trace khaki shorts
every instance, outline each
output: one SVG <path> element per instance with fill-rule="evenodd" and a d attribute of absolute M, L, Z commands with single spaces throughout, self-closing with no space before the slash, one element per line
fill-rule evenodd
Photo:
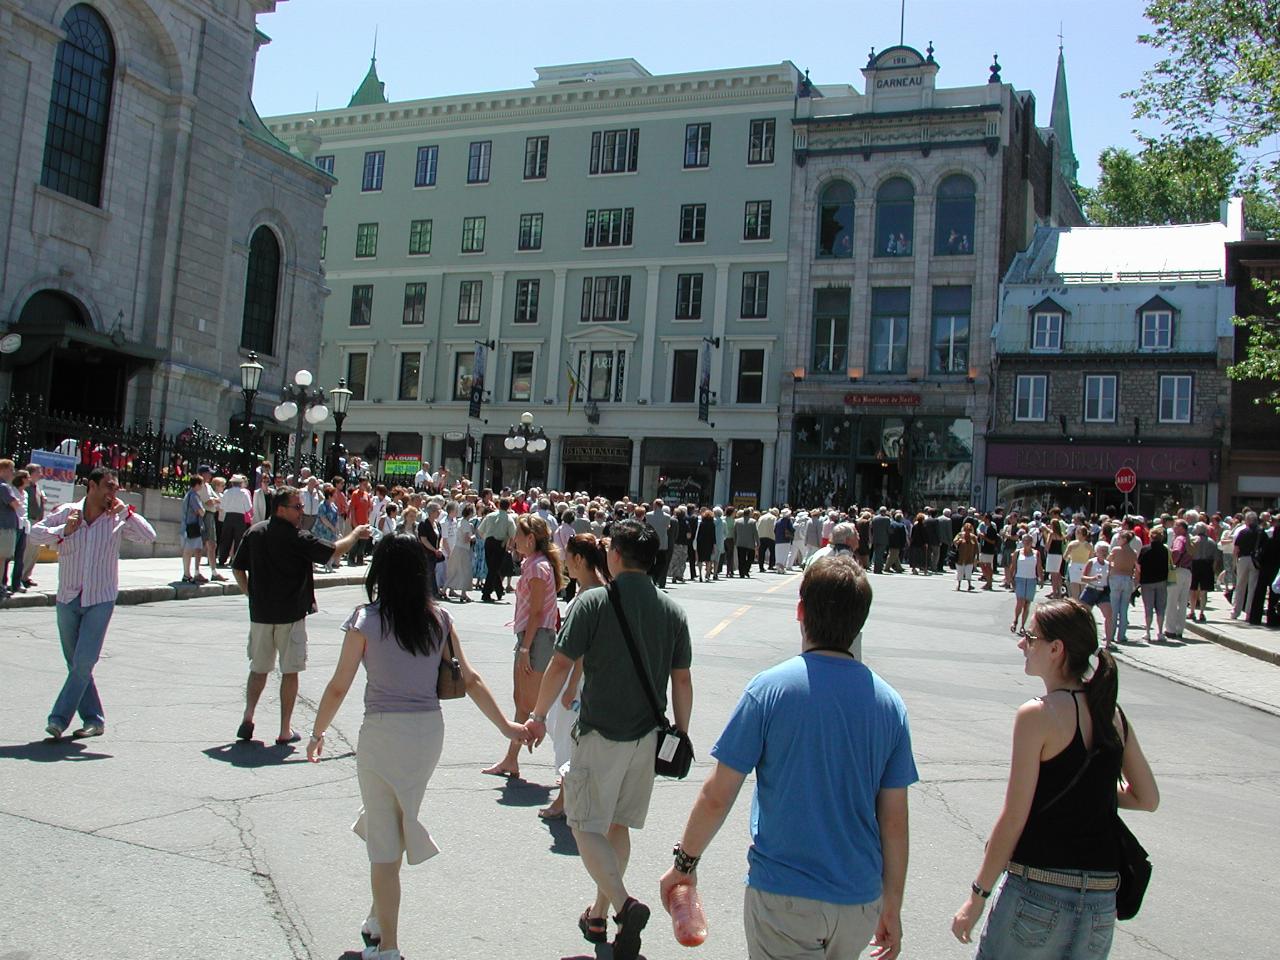
<path fill-rule="evenodd" d="M 594 731 L 580 735 L 572 750 L 570 768 L 563 778 L 566 820 L 573 829 L 585 832 L 605 834 L 612 824 L 638 829 L 644 826 L 653 789 L 657 730 L 636 741 L 611 741 Z"/>
<path fill-rule="evenodd" d="M 278 654 L 281 673 L 286 674 L 302 672 L 306 669 L 307 651 L 307 638 L 304 619 L 292 623 L 270 624 L 251 622 L 248 646 L 251 673 L 268 674 L 274 669 Z"/>
<path fill-rule="evenodd" d="M 854 960 L 866 949 L 876 929 L 880 914 L 880 900 L 864 904 L 844 905 L 770 893 L 748 886 L 745 893 L 744 920 L 749 960 L 800 960 L 805 957 L 820 960 Z"/>
<path fill-rule="evenodd" d="M 538 628 L 530 648 L 530 657 L 532 669 L 539 674 L 545 672 L 551 661 L 555 652 L 556 632 L 549 628 Z M 524 632 L 517 632 L 514 650 L 515 658 L 518 664 L 521 649 L 524 645 Z"/>

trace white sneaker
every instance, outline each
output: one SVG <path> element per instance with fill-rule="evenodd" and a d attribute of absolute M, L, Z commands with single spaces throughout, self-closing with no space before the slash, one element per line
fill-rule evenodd
<path fill-rule="evenodd" d="M 370 916 L 363 922 L 360 933 L 366 948 L 372 947 L 376 948 L 381 940 L 381 931 L 376 917 Z"/>
<path fill-rule="evenodd" d="M 401 954 L 399 950 L 395 948 L 384 951 L 381 950 L 375 945 L 364 949 L 361 954 L 361 960 L 402 960 Z"/>

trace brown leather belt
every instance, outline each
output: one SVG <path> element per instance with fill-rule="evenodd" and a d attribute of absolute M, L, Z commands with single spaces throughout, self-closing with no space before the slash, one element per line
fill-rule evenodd
<path fill-rule="evenodd" d="M 1007 866 L 1007 872 L 1011 875 L 1021 877 L 1026 880 L 1074 889 L 1080 891 L 1111 891 L 1119 888 L 1119 876 L 1113 873 L 1070 873 L 1045 870 L 1010 862 Z"/>

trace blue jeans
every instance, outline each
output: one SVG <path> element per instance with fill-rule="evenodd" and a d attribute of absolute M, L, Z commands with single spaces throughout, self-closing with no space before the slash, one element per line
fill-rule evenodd
<path fill-rule="evenodd" d="M 1132 576 L 1111 574 L 1108 581 L 1114 618 L 1114 636 L 1117 641 L 1123 641 L 1127 630 L 1130 605 L 1130 601 L 1134 592 L 1134 584 Z"/>
<path fill-rule="evenodd" d="M 988 916 L 974 960 L 1095 960 L 1107 957 L 1111 948 L 1116 920 L 1115 891 L 1081 891 L 1007 875 Z"/>
<path fill-rule="evenodd" d="M 68 602 L 56 604 L 56 616 L 64 658 L 68 667 L 68 675 L 49 715 L 49 721 L 63 729 L 69 726 L 73 714 L 77 713 L 85 724 L 104 724 L 103 710 L 93 677 L 93 672 L 100 655 L 108 625 L 115 607 L 113 600 L 83 607 L 78 596 Z"/>

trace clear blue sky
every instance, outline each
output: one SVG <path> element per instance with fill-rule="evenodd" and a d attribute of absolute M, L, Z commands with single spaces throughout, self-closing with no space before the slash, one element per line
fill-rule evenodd
<path fill-rule="evenodd" d="M 756 0 L 626 0 L 613 4 L 544 0 L 536 4 L 494 0 L 286 0 L 258 24 L 274 41 L 259 54 L 254 97 L 262 116 L 304 111 L 345 106 L 367 69 L 377 26 L 379 74 L 392 101 L 527 87 L 539 66 L 633 56 L 655 75 L 791 61 L 818 83 L 849 83 L 862 90 L 867 50 L 895 45 L 899 37 L 898 0 L 799 3 Z M 1136 37 L 1148 27 L 1138 0 L 906 0 L 905 41 L 922 50 L 933 40 L 943 87 L 985 82 L 993 51 L 999 53 L 1003 80 L 1036 94 L 1040 126 L 1048 123 L 1061 21 L 1067 65 L 1075 147 L 1083 184 L 1096 183 L 1098 153 L 1108 145 L 1134 146 L 1131 102 L 1122 98 L 1157 56 Z"/>

